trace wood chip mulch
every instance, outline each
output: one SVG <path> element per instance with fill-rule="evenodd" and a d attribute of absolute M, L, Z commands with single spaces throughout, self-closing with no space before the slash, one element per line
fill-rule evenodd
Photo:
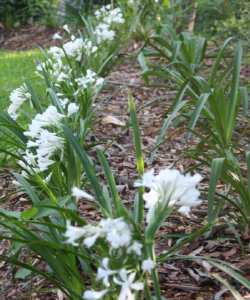
<path fill-rule="evenodd" d="M 136 61 L 125 61 L 125 62 L 114 70 L 108 79 L 109 83 L 106 89 L 99 98 L 96 105 L 97 114 L 93 133 L 90 138 L 106 151 L 111 166 L 116 176 L 116 180 L 120 193 L 126 204 L 130 205 L 133 200 L 134 192 L 133 183 L 136 178 L 135 159 L 131 130 L 125 128 L 128 121 L 128 109 L 127 105 L 128 93 L 132 94 L 136 101 L 138 112 L 138 116 L 142 132 L 142 140 L 145 159 L 146 169 L 169 167 L 173 166 L 183 171 L 193 166 L 194 162 L 184 156 L 184 149 L 195 145 L 196 139 L 187 141 L 184 127 L 169 128 L 167 140 L 159 149 L 153 161 L 149 160 L 150 151 L 154 143 L 166 111 L 170 104 L 174 94 L 170 89 L 161 87 L 155 88 L 146 87 L 140 76 L 140 69 Z M 246 299 L 250 299 L 249 293 L 241 286 L 217 270 L 210 270 L 210 265 L 200 262 L 196 263 L 185 261 L 178 261 L 168 260 L 160 266 L 160 275 L 162 290 L 168 300 L 229 300 L 233 299 L 225 288 L 215 280 L 211 274 L 215 272 L 228 280 Z M 243 248 L 239 245 L 234 232 L 225 225 L 226 217 L 221 216 L 221 226 L 216 227 L 207 238 L 202 237 L 187 246 L 180 252 L 184 255 L 203 255 L 227 261 L 240 269 L 250 281 L 250 234 L 238 232 L 242 242 Z M 60 295 L 52 290 L 48 293 L 49 286 L 47 282 L 38 276 L 23 280 L 14 279 L 11 267 L 4 262 L 0 262 L 0 300 L 18 300 L 22 299 L 43 300 L 62 299 Z M 206 201 L 200 207 L 194 209 L 191 218 L 187 218 L 175 213 L 166 222 L 161 231 L 161 236 L 157 245 L 157 251 L 166 250 L 174 244 L 176 237 L 200 228 L 205 223 L 207 210 Z M 22 193 L 9 198 L 7 202 L 1 202 L 0 207 L 15 210 L 22 210 L 29 204 Z M 0 177 L 0 197 L 14 192 L 9 172 L 5 170 Z M 94 211 L 81 202 L 79 206 L 80 211 L 91 218 L 95 215 Z M 200 170 L 204 178 L 201 187 L 206 187 L 209 179 L 208 170 Z M 8 243 L 3 240 L 0 244 L 0 253 L 7 253 Z M 156 101 L 149 106 L 146 105 L 152 100 Z"/>

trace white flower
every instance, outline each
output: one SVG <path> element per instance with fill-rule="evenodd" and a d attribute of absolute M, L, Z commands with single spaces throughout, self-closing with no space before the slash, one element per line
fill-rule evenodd
<path fill-rule="evenodd" d="M 96 241 L 98 238 L 103 236 L 103 233 L 100 227 L 99 226 L 89 225 L 91 224 L 84 226 L 86 232 L 85 235 L 84 244 L 87 248 L 91 248 L 96 242 Z"/>
<path fill-rule="evenodd" d="M 66 228 L 66 232 L 64 234 L 65 238 L 67 238 L 67 243 L 71 244 L 77 247 L 78 243 L 76 243 L 76 240 L 80 239 L 82 237 L 86 234 L 86 229 L 83 227 L 78 227 L 70 225 L 70 223 L 71 222 L 67 221 Z"/>
<path fill-rule="evenodd" d="M 32 139 L 27 142 L 27 149 L 31 148 L 35 153 L 34 155 L 27 151 L 24 157 L 29 167 L 37 167 L 33 170 L 39 171 L 43 171 L 47 170 L 49 166 L 55 162 L 50 158 L 58 151 L 62 151 L 64 144 L 64 139 L 58 136 L 53 132 L 47 131 L 49 130 L 42 128 L 51 125 L 57 125 L 63 115 L 58 114 L 56 108 L 52 106 L 42 114 L 38 114 L 32 121 L 29 127 L 29 131 L 25 132 L 24 134 L 32 138 Z M 51 113 L 55 113 L 53 120 L 51 114 Z"/>
<path fill-rule="evenodd" d="M 67 224 L 67 229 L 65 235 L 65 236 L 67 239 L 67 243 L 69 243 L 73 245 L 78 245 L 78 243 L 76 243 L 77 240 L 84 237 L 85 238 L 84 241 L 85 246 L 89 248 L 93 246 L 98 238 L 103 234 L 98 226 L 88 225 L 82 227 L 78 227 L 72 226 L 68 223 Z"/>
<path fill-rule="evenodd" d="M 121 247 L 128 247 L 131 241 L 132 235 L 131 231 L 127 223 L 125 223 L 121 217 L 117 219 L 102 219 L 96 226 L 92 225 L 87 225 L 81 228 L 81 235 L 78 237 L 77 235 L 72 237 L 69 242 L 74 244 L 76 240 L 82 237 L 84 238 L 83 242 L 85 246 L 89 248 L 93 246 L 96 242 L 98 238 L 105 238 L 110 245 L 112 249 L 117 249 Z M 71 233 L 73 232 L 73 228 L 71 225 Z M 79 232 L 79 230 L 76 226 L 76 231 Z"/>
<path fill-rule="evenodd" d="M 58 150 L 62 150 L 63 148 L 64 143 L 64 139 L 60 137 L 59 137 L 54 133 L 50 132 L 47 130 L 42 130 L 39 137 L 34 143 L 33 146 L 35 143 L 37 147 L 36 151 L 37 155 L 37 161 L 40 171 L 44 171 L 47 170 L 50 165 L 54 163 L 54 161 L 50 159 L 55 153 Z"/>
<path fill-rule="evenodd" d="M 66 105 L 68 104 L 69 100 L 68 98 L 62 98 L 64 99 L 59 99 L 59 101 L 63 109 L 65 109 Z"/>
<path fill-rule="evenodd" d="M 137 241 L 134 241 L 131 246 L 130 245 L 127 249 L 127 253 L 129 254 L 133 252 L 138 256 L 141 256 L 142 252 L 142 250 L 141 250 L 143 246 L 142 245 L 142 244 Z"/>
<path fill-rule="evenodd" d="M 116 8 L 112 9 L 113 8 L 109 5 L 105 5 L 107 6 L 104 6 L 95 12 L 95 16 L 100 20 L 101 18 L 103 22 L 109 25 L 113 24 L 111 23 L 121 24 L 125 22 L 124 18 L 123 17 L 122 12 L 120 8 Z"/>
<path fill-rule="evenodd" d="M 146 203 L 146 207 L 148 210 L 147 218 L 147 222 L 150 222 L 154 215 L 157 208 L 161 207 L 170 206 L 168 207 L 175 206 L 179 207 L 179 211 L 182 213 L 188 214 L 193 206 L 198 206 L 201 202 L 199 199 L 200 192 L 196 189 L 196 185 L 201 181 L 202 177 L 198 174 L 193 176 L 189 175 L 182 175 L 178 170 L 168 169 L 164 169 L 157 175 L 151 180 L 150 176 L 145 182 L 149 185 L 150 191 L 144 194 L 144 199 Z"/>
<path fill-rule="evenodd" d="M 108 287 L 110 286 L 109 277 L 117 273 L 118 272 L 110 269 L 109 270 L 108 264 L 109 266 L 109 259 L 107 258 L 105 258 L 102 260 L 101 267 L 98 268 L 97 273 L 97 281 L 101 280 L 106 287 Z"/>
<path fill-rule="evenodd" d="M 100 236 L 100 232 L 98 231 L 92 236 L 88 237 L 84 239 L 84 244 L 87 248 L 91 248 L 96 242 L 96 241 L 99 237 Z"/>
<path fill-rule="evenodd" d="M 79 105 L 75 103 L 70 103 L 68 106 L 68 112 L 67 116 L 69 117 L 74 114 L 78 112 L 79 108 Z"/>
<path fill-rule="evenodd" d="M 97 46 L 93 45 L 92 41 L 90 40 L 85 40 L 85 43 L 84 41 L 83 47 L 87 54 L 88 55 L 95 53 L 98 49 Z"/>
<path fill-rule="evenodd" d="M 154 169 L 152 169 L 144 173 L 142 179 L 140 179 L 136 181 L 135 180 L 134 187 L 142 187 L 142 186 L 150 188 L 153 186 L 153 182 L 155 178 L 154 173 Z"/>
<path fill-rule="evenodd" d="M 56 77 L 56 81 L 59 83 L 64 82 L 69 78 L 69 74 L 63 71 L 62 71 L 58 73 Z"/>
<path fill-rule="evenodd" d="M 123 24 L 125 21 L 123 17 L 122 12 L 120 8 L 116 8 L 112 10 L 103 18 L 103 22 L 111 25 L 113 23 L 119 24 Z"/>
<path fill-rule="evenodd" d="M 102 86 L 104 82 L 104 78 L 103 78 L 100 77 L 96 79 L 96 83 L 95 83 L 97 87 Z"/>
<path fill-rule="evenodd" d="M 46 156 L 47 157 L 42 157 L 42 156 L 38 158 L 38 162 L 37 162 L 39 170 L 42 172 L 47 170 L 49 167 L 50 166 L 55 163 L 54 162 L 54 161 L 48 157 Z"/>
<path fill-rule="evenodd" d="M 96 80 L 97 74 L 91 70 L 89 68 L 86 72 L 86 75 L 77 79 L 76 78 L 76 83 L 77 81 L 78 85 L 84 88 L 87 88 L 88 84 L 93 84 Z"/>
<path fill-rule="evenodd" d="M 76 187 L 73 187 L 72 190 L 72 195 L 78 199 L 84 198 L 85 199 L 92 201 L 94 200 L 94 197 L 86 192 Z"/>
<path fill-rule="evenodd" d="M 108 241 L 113 249 L 116 249 L 122 247 L 128 247 L 131 241 L 131 231 L 128 225 L 122 218 L 117 218 L 119 219 L 105 219 L 101 220 L 100 225 L 102 229 L 106 236 L 107 241 Z"/>
<path fill-rule="evenodd" d="M 63 45 L 64 50 L 69 57 L 75 57 L 77 61 L 80 61 L 81 59 L 82 53 L 84 46 L 84 42 L 82 38 L 77 38 L 68 42 Z"/>
<path fill-rule="evenodd" d="M 33 145 L 37 144 L 35 145 L 39 148 L 37 150 L 37 155 L 40 156 L 46 156 L 51 155 L 58 149 L 59 149 L 63 148 L 64 140 L 63 138 L 57 136 L 56 134 L 45 129 L 43 129 L 40 134 L 39 137 Z"/>
<path fill-rule="evenodd" d="M 133 290 L 138 291 L 143 290 L 144 286 L 145 285 L 141 282 L 135 281 L 135 279 L 136 273 L 129 273 L 127 270 L 123 269 L 119 271 L 119 278 L 115 277 L 114 280 L 115 283 L 121 286 L 121 290 L 119 295 L 118 300 L 132 300 L 134 299 L 134 295 L 132 292 Z"/>
<path fill-rule="evenodd" d="M 70 33 L 70 30 L 68 25 L 66 23 L 65 26 L 64 24 L 62 28 L 68 33 Z"/>
<path fill-rule="evenodd" d="M 86 71 L 86 75 L 79 78 L 76 78 L 76 83 L 78 84 L 79 90 L 80 91 L 83 89 L 85 89 L 91 86 L 94 88 L 98 88 L 99 87 L 103 84 L 104 80 L 103 78 L 97 76 L 97 74 L 93 71 L 89 69 Z"/>
<path fill-rule="evenodd" d="M 26 100 L 30 100 L 31 99 L 31 95 L 28 90 L 26 85 L 24 83 L 23 85 L 16 89 L 11 92 L 10 97 L 10 101 L 11 103 L 8 109 L 8 114 L 15 120 L 16 120 L 18 116 L 17 112 L 18 110 Z"/>
<path fill-rule="evenodd" d="M 155 266 L 155 262 L 154 264 L 153 260 L 149 259 L 147 259 L 143 261 L 142 264 L 142 270 L 145 272 L 149 272 L 153 270 Z"/>
<path fill-rule="evenodd" d="M 60 122 L 64 116 L 62 114 L 58 113 L 57 108 L 54 106 L 49 106 L 46 110 L 46 111 L 41 114 L 37 114 L 29 126 L 29 130 L 23 133 L 26 135 L 32 138 L 36 138 L 40 133 L 43 127 L 54 126 L 58 127 L 60 123 Z"/>
<path fill-rule="evenodd" d="M 52 38 L 52 39 L 57 40 L 61 40 L 62 38 L 62 37 L 59 33 L 55 33 Z"/>
<path fill-rule="evenodd" d="M 96 28 L 94 32 L 94 33 L 96 37 L 97 43 L 99 44 L 104 41 L 109 40 L 113 40 L 115 36 L 115 34 L 114 30 L 110 29 L 110 26 L 108 24 L 104 23 L 100 23 Z"/>
<path fill-rule="evenodd" d="M 64 57 L 64 53 L 62 49 L 58 47 L 54 46 L 50 48 L 48 52 L 49 54 L 53 56 L 54 59 L 59 60 Z"/>
<path fill-rule="evenodd" d="M 102 299 L 103 297 L 107 292 L 107 290 L 97 291 L 92 290 L 89 290 L 85 291 L 83 295 L 83 299 L 88 300 L 95 300 Z"/>
<path fill-rule="evenodd" d="M 36 156 L 36 155 L 31 152 L 32 151 L 26 150 L 25 153 L 22 154 L 23 158 L 22 160 L 18 161 L 18 163 L 22 169 L 23 169 L 22 174 L 24 177 L 27 177 L 29 173 L 31 173 L 35 172 L 35 173 L 39 172 L 39 168 L 37 167 Z"/>

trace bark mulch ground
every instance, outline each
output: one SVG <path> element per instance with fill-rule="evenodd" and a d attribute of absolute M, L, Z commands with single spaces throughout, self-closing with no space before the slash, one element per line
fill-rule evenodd
<path fill-rule="evenodd" d="M 57 28 L 49 28 L 44 26 L 38 25 L 27 25 L 27 26 L 10 30 L 6 30 L 0 22 L 0 49 L 13 50 L 26 50 L 34 48 L 41 47 L 45 48 L 52 45 L 57 44 L 52 38 L 55 32 L 59 32 Z"/>
<path fill-rule="evenodd" d="M 133 183 L 136 177 L 135 158 L 131 132 L 126 126 L 128 119 L 128 109 L 127 105 L 128 93 L 132 94 L 136 101 L 138 112 L 138 116 L 142 132 L 142 139 L 145 156 L 146 169 L 154 168 L 159 169 L 165 167 L 175 167 L 183 171 L 193 166 L 194 162 L 184 156 L 184 149 L 193 146 L 196 142 L 195 138 L 187 141 L 184 127 L 171 128 L 168 132 L 167 141 L 159 149 L 153 161 L 149 161 L 150 151 L 154 143 L 166 111 L 173 99 L 174 93 L 166 88 L 159 88 L 147 87 L 141 79 L 139 67 L 135 61 L 126 60 L 111 73 L 107 87 L 100 97 L 96 105 L 97 114 L 93 132 L 90 138 L 102 148 L 107 150 L 108 159 L 116 177 L 116 181 L 123 199 L 128 206 L 132 203 L 134 194 Z M 161 285 L 167 300 L 217 300 L 221 299 L 228 300 L 232 298 L 225 288 L 216 281 L 211 274 L 215 272 L 228 279 L 244 297 L 244 299 L 250 299 L 250 295 L 246 290 L 226 276 L 215 270 L 211 270 L 207 264 L 184 261 L 174 261 L 170 260 L 161 265 L 160 272 Z M 227 261 L 240 269 L 246 277 L 250 280 L 250 235 L 246 233 L 238 233 L 244 248 L 239 245 L 234 231 L 223 224 L 227 221 L 225 215 L 220 218 L 221 224 L 214 229 L 208 238 L 201 237 L 183 249 L 180 254 L 204 255 Z M 23 280 L 14 279 L 12 268 L 4 262 L 0 262 L 0 300 L 39 299 L 43 300 L 62 299 L 45 280 L 37 276 Z M 157 245 L 157 251 L 165 250 L 173 245 L 177 237 L 200 228 L 205 223 L 207 210 L 206 201 L 198 208 L 194 209 L 190 218 L 184 217 L 177 213 L 173 214 L 166 222 L 161 230 L 162 236 Z M 0 196 L 10 195 L 7 201 L 0 202 L 0 207 L 15 210 L 22 210 L 28 207 L 29 203 L 22 193 L 16 194 L 11 182 L 12 178 L 8 170 L 3 170 L 0 177 Z M 80 211 L 91 218 L 95 217 L 95 211 L 81 202 L 79 206 Z M 200 188 L 205 188 L 209 179 L 209 172 L 204 168 L 201 172 L 204 178 Z M 5 240 L 0 243 L 0 254 L 6 253 L 9 245 Z M 153 100 L 152 104 L 148 105 Z"/>

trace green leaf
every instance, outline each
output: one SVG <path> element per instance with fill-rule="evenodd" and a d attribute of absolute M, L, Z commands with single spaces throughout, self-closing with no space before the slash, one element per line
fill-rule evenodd
<path fill-rule="evenodd" d="M 141 140 L 141 136 L 138 122 L 136 113 L 136 109 L 134 100 L 130 94 L 128 102 L 129 108 L 131 125 L 133 133 L 133 139 L 135 148 L 136 156 L 137 170 L 139 175 L 142 176 L 144 173 L 144 161 L 142 149 Z"/>
<path fill-rule="evenodd" d="M 169 259 L 174 260 L 185 260 L 198 261 L 202 261 L 202 260 L 206 261 L 213 266 L 217 268 L 227 274 L 232 278 L 233 278 L 240 283 L 245 287 L 250 290 L 250 282 L 248 279 L 241 275 L 237 268 L 230 264 L 224 261 L 205 256 L 199 256 L 179 255 L 174 255 L 169 258 Z"/>
<path fill-rule="evenodd" d="M 3 127 L 7 129 L 12 133 L 14 134 L 14 136 L 18 137 L 20 141 L 20 148 L 22 145 L 23 142 L 25 144 L 27 141 L 27 137 L 22 133 L 24 132 L 23 128 L 18 125 L 7 113 L 3 112 L 1 113 L 0 114 L 0 123 L 1 127 Z"/>
<path fill-rule="evenodd" d="M 225 159 L 226 158 L 214 158 L 212 162 L 210 180 L 208 192 L 208 222 L 211 223 L 212 223 L 215 217 L 214 212 L 214 200 L 215 196 L 216 188 L 217 183 L 221 176 L 223 166 Z"/>
<path fill-rule="evenodd" d="M 156 141 L 156 145 L 155 145 L 153 150 L 150 156 L 150 161 L 152 161 L 155 155 L 158 148 L 163 142 L 165 138 L 166 133 L 168 129 L 172 124 L 172 123 L 176 117 L 177 117 L 181 110 L 186 104 L 188 102 L 184 101 L 178 101 L 178 102 L 174 109 L 172 113 L 169 114 L 167 118 L 165 118 L 159 134 Z M 179 94 L 181 100 L 184 96 L 184 90 L 183 89 L 183 93 Z"/>
<path fill-rule="evenodd" d="M 204 107 L 208 99 L 209 95 L 210 94 L 201 94 L 199 98 L 194 112 L 192 113 L 188 127 L 191 131 L 192 130 L 194 129 L 199 118 L 202 110 Z M 189 137 L 191 137 L 191 134 L 189 134 Z"/>
<path fill-rule="evenodd" d="M 128 101 L 129 110 L 130 114 L 130 123 L 132 128 L 133 136 L 133 140 L 135 148 L 136 156 L 137 171 L 141 179 L 144 173 L 144 159 L 142 150 L 141 137 L 140 131 L 137 118 L 135 102 L 131 95 L 130 94 Z M 144 189 L 145 188 L 141 187 L 139 188 L 139 192 L 135 206 L 134 214 L 135 216 L 136 222 L 140 223 L 143 222 L 144 214 L 144 202 L 143 197 Z"/>
<path fill-rule="evenodd" d="M 147 243 L 148 242 L 153 242 L 156 234 L 158 230 L 166 219 L 172 213 L 173 209 L 173 207 L 170 207 L 167 202 L 166 204 L 162 205 L 163 204 L 158 204 L 158 206 L 155 210 L 154 214 L 148 224 L 146 228 L 145 235 Z"/>
<path fill-rule="evenodd" d="M 219 274 L 215 273 L 210 274 L 218 281 L 226 287 L 232 294 L 236 300 L 244 300 L 244 299 L 235 288 L 231 285 L 229 283 L 226 279 L 222 278 Z"/>
<path fill-rule="evenodd" d="M 227 106 L 229 109 L 228 108 L 227 121 L 227 129 L 226 133 L 227 141 L 228 145 L 231 140 L 233 130 L 235 125 L 238 102 L 239 96 L 238 91 L 239 93 L 240 75 L 240 71 L 242 56 L 242 47 L 240 42 L 239 41 L 236 48 L 236 52 L 234 62 L 234 66 L 232 82 L 232 89 L 230 95 L 230 100 Z"/>
<path fill-rule="evenodd" d="M 216 83 L 217 75 L 216 77 L 217 72 L 220 68 L 220 63 L 224 56 L 225 51 L 228 45 L 232 40 L 232 37 L 229 37 L 224 43 L 222 47 L 221 47 L 219 52 L 214 63 L 210 78 L 209 77 L 209 82 L 210 86 L 214 84 L 215 81 Z"/>
<path fill-rule="evenodd" d="M 228 265 L 224 264 L 224 262 L 217 261 L 206 258 L 207 261 L 211 264 L 227 274 L 231 277 L 235 279 L 235 280 L 239 282 L 244 286 L 250 290 L 250 281 L 239 273 L 240 272 L 235 271 L 233 268 Z"/>
<path fill-rule="evenodd" d="M 41 104 L 41 102 L 39 98 L 38 97 L 38 96 L 32 87 L 32 86 L 29 81 L 26 81 L 25 83 L 27 87 L 29 92 L 31 95 L 31 101 L 33 105 L 33 106 L 38 113 L 42 113 L 43 111 Z"/>
<path fill-rule="evenodd" d="M 98 157 L 101 164 L 103 168 L 105 175 L 106 178 L 108 182 L 111 194 L 112 200 L 114 202 L 115 212 L 116 216 L 123 216 L 124 207 L 123 206 L 119 195 L 117 190 L 115 180 L 113 176 L 112 172 L 110 168 L 107 160 L 102 151 L 98 150 L 97 151 Z"/>
<path fill-rule="evenodd" d="M 29 209 L 24 211 L 21 213 L 21 217 L 26 220 L 28 220 L 34 217 L 35 217 L 38 212 L 38 209 L 35 207 L 33 207 Z"/>
<path fill-rule="evenodd" d="M 16 211 L 11 211 L 4 209 L 0 208 L 0 214 L 2 214 L 6 216 L 11 217 L 18 219 L 20 218 L 21 214 L 20 212 Z"/>
<path fill-rule="evenodd" d="M 97 178 L 95 170 L 87 154 L 83 148 L 81 147 L 79 142 L 77 138 L 73 135 L 72 131 L 68 127 L 64 127 L 64 131 L 65 135 L 69 142 L 75 150 L 81 161 L 84 168 L 84 170 L 89 181 L 90 182 L 95 194 L 95 197 L 100 206 L 101 210 L 102 209 L 106 216 L 108 216 L 112 215 L 112 211 L 110 211 L 110 206 L 107 202 L 107 200 L 103 194 L 101 186 L 100 186 L 98 178 Z"/>
<path fill-rule="evenodd" d="M 242 101 L 243 111 L 245 116 L 248 116 L 249 104 L 249 98 L 248 91 L 246 87 L 241 87 L 240 90 L 241 97 Z"/>
<path fill-rule="evenodd" d="M 24 177 L 19 174 L 14 174 L 17 180 L 20 184 L 21 185 L 21 189 L 25 191 L 30 198 L 30 200 L 34 203 L 32 204 L 36 204 L 40 202 L 40 200 L 35 189 Z"/>

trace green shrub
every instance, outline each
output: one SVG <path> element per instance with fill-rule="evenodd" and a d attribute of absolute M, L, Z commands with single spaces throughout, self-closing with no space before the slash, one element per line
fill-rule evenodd
<path fill-rule="evenodd" d="M 7 28 L 17 26 L 21 24 L 24 24 L 32 22 L 44 20 L 46 23 L 51 24 L 51 20 L 53 15 L 54 10 L 58 1 L 56 0 L 48 1 L 50 0 L 0 0 L 0 20 Z"/>
<path fill-rule="evenodd" d="M 249 1 L 223 0 L 199 0 L 198 4 L 196 22 L 195 30 L 204 34 L 209 37 L 213 37 L 214 35 L 218 37 L 225 38 L 231 36 L 247 40 L 249 37 L 249 13 L 250 5 Z"/>

